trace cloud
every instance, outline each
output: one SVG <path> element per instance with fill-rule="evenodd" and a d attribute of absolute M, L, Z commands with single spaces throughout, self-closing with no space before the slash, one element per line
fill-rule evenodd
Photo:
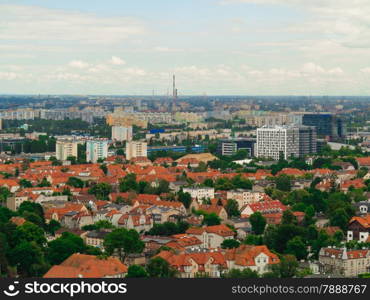
<path fill-rule="evenodd" d="M 15 80 L 19 78 L 18 74 L 13 72 L 0 72 L 0 80 L 6 80 L 10 81 L 11 80 Z"/>
<path fill-rule="evenodd" d="M 83 61 L 79 60 L 73 60 L 75 61 L 71 61 L 68 65 L 73 68 L 83 69 L 87 69 L 85 68 L 89 67 L 89 64 Z"/>
<path fill-rule="evenodd" d="M 124 17 L 104 17 L 89 13 L 76 12 L 45 8 L 34 6 L 8 5 L 0 5 L 2 28 L 0 32 L 0 40 L 30 41 L 47 42 L 51 44 L 63 42 L 69 42 L 81 44 L 85 43 L 94 44 L 111 44 L 118 43 L 129 38 L 138 36 L 144 34 L 146 30 L 142 22 L 134 18 Z"/>
<path fill-rule="evenodd" d="M 302 20 L 285 28 L 270 28 L 274 30 L 306 33 L 314 33 L 318 35 L 324 35 L 327 39 L 338 42 L 346 47 L 359 48 L 370 48 L 370 16 L 370 0 L 355 0 L 351 1 L 345 0 L 224 0 L 219 3 L 223 5 L 242 4 L 269 5 L 274 5 L 285 6 L 289 8 L 299 9 L 308 14 L 307 20 Z"/>
<path fill-rule="evenodd" d="M 110 60 L 110 63 L 113 65 L 124 65 L 127 63 L 124 60 L 116 56 L 112 56 Z"/>
<path fill-rule="evenodd" d="M 370 74 L 370 67 L 365 67 L 367 68 L 364 68 L 360 70 L 361 72 L 366 74 Z"/>

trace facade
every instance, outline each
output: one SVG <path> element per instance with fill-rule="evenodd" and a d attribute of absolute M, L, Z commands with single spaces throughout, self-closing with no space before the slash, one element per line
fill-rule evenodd
<path fill-rule="evenodd" d="M 249 153 L 248 154 L 249 157 L 253 157 L 255 154 L 255 148 L 256 140 L 252 138 L 233 138 L 235 139 L 230 139 L 220 140 L 218 147 L 218 153 L 222 155 L 229 156 L 234 155 L 240 150 L 245 150 Z"/>
<path fill-rule="evenodd" d="M 126 158 L 127 160 L 131 160 L 132 158 L 141 157 L 147 157 L 147 143 L 145 142 L 135 141 L 131 141 L 127 143 L 126 144 Z"/>
<path fill-rule="evenodd" d="M 119 142 L 126 141 L 131 141 L 132 139 L 133 134 L 133 130 L 132 126 L 125 127 L 123 126 L 112 126 L 112 140 L 117 141 L 121 141 Z"/>
<path fill-rule="evenodd" d="M 227 200 L 232 199 L 237 201 L 240 209 L 241 208 L 248 204 L 254 203 L 266 200 L 271 200 L 267 194 L 258 192 L 253 192 L 248 190 L 240 189 L 236 189 L 238 190 L 233 190 L 227 191 Z"/>
<path fill-rule="evenodd" d="M 270 251 L 265 245 L 260 246 L 246 245 L 241 245 L 239 248 L 227 250 L 225 256 L 227 263 L 228 269 L 237 269 L 239 270 L 250 269 L 257 272 L 259 274 L 263 274 L 271 271 L 271 266 L 280 263 L 278 256 Z"/>
<path fill-rule="evenodd" d="M 68 159 L 68 157 L 70 157 L 72 156 L 77 158 L 78 156 L 78 143 L 74 141 L 64 140 L 57 140 L 56 145 L 56 158 L 59 160 L 64 161 Z"/>
<path fill-rule="evenodd" d="M 319 253 L 319 261 L 321 265 L 321 272 L 327 274 L 331 274 L 335 276 L 356 277 L 360 274 L 369 273 L 370 271 L 370 253 L 369 249 L 353 250 L 348 250 L 345 248 L 336 248 L 328 247 L 326 248 L 322 247 Z"/>
<path fill-rule="evenodd" d="M 317 140 L 316 127 L 312 126 L 299 126 L 299 157 L 304 157 L 309 154 L 317 153 Z"/>
<path fill-rule="evenodd" d="M 185 193 L 189 193 L 190 194 L 192 198 L 194 198 L 198 200 L 207 199 L 213 199 L 214 197 L 214 188 L 208 187 L 191 187 L 187 188 L 183 188 L 183 192 Z"/>
<path fill-rule="evenodd" d="M 104 259 L 100 259 L 96 256 L 77 253 L 73 254 L 59 265 L 55 265 L 42 277 L 47 278 L 124 278 L 128 270 L 127 266 L 122 263 L 119 259 L 111 257 Z"/>
<path fill-rule="evenodd" d="M 288 125 L 284 126 L 266 126 L 257 129 L 257 156 L 262 157 L 271 158 L 275 160 L 282 158 L 286 159 L 293 158 L 303 157 L 308 154 L 317 152 L 316 132 L 315 127 L 297 125 Z"/>
<path fill-rule="evenodd" d="M 86 146 L 86 159 L 89 163 L 90 161 L 94 163 L 95 163 L 100 159 L 104 159 L 108 157 L 108 141 L 106 140 L 90 140 L 92 141 L 87 141 Z"/>
<path fill-rule="evenodd" d="M 346 130 L 344 121 L 340 118 L 332 114 L 326 113 L 328 114 L 302 114 L 302 124 L 309 126 L 315 126 L 317 130 L 317 135 L 320 137 L 329 137 L 330 139 L 343 138 L 346 134 Z"/>
<path fill-rule="evenodd" d="M 279 160 L 281 158 L 288 159 L 292 157 L 299 157 L 299 131 L 298 127 L 294 126 L 265 126 L 257 129 L 257 157 L 271 158 L 275 160 Z"/>
<path fill-rule="evenodd" d="M 347 241 L 356 240 L 360 242 L 369 243 L 370 241 L 370 214 L 368 214 L 361 217 L 353 217 L 350 221 L 348 226 L 347 237 Z"/>

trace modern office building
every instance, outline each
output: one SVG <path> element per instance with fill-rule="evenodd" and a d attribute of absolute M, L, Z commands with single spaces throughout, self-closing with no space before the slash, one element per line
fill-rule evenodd
<path fill-rule="evenodd" d="M 145 142 L 135 141 L 131 141 L 126 143 L 126 159 L 129 160 L 136 157 L 147 157 L 147 143 Z"/>
<path fill-rule="evenodd" d="M 117 141 L 121 141 L 119 142 L 126 141 L 131 141 L 132 139 L 133 134 L 133 130 L 132 126 L 125 127 L 123 126 L 112 126 L 112 140 Z"/>
<path fill-rule="evenodd" d="M 316 138 L 316 132 L 315 127 L 296 125 L 287 125 L 283 126 L 265 126 L 257 129 L 257 156 L 260 157 L 272 158 L 276 160 L 283 158 L 285 159 L 303 157 L 308 154 L 312 153 L 316 153 L 317 149 Z"/>
<path fill-rule="evenodd" d="M 57 140 L 56 145 L 56 158 L 59 160 L 64 161 L 68 159 L 68 157 L 78 157 L 78 142 L 70 140 Z"/>
<path fill-rule="evenodd" d="M 318 137 L 327 138 L 331 140 L 345 137 L 346 133 L 345 123 L 342 119 L 335 115 L 328 113 L 307 113 L 302 115 L 302 125 L 311 126 L 315 126 L 316 128 Z"/>
<path fill-rule="evenodd" d="M 298 126 L 299 130 L 299 157 L 303 157 L 309 154 L 316 153 L 317 153 L 317 140 L 316 127 L 312 126 L 306 126 L 300 125 L 302 126 Z"/>
<path fill-rule="evenodd" d="M 100 139 L 102 140 L 90 140 L 86 142 L 86 160 L 89 162 L 95 163 L 100 159 L 104 159 L 108 157 L 108 141 L 106 140 Z"/>
<path fill-rule="evenodd" d="M 231 138 L 229 139 L 223 139 L 219 141 L 218 148 L 218 153 L 225 156 L 230 156 L 235 154 L 240 150 L 245 150 L 248 152 L 248 156 L 251 157 L 255 156 L 255 151 L 256 139 L 250 138 Z"/>
<path fill-rule="evenodd" d="M 194 145 L 196 146 L 191 146 L 190 149 L 186 146 L 151 146 L 147 147 L 147 151 L 149 154 L 154 152 L 165 151 L 181 153 L 186 153 L 188 149 L 189 150 L 194 153 L 201 153 L 205 152 L 205 147 L 202 145 Z"/>

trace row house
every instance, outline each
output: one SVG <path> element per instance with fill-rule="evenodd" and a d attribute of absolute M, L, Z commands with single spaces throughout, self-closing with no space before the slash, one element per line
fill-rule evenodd
<path fill-rule="evenodd" d="M 173 269 L 174 268 L 178 273 L 177 277 L 184 278 L 195 278 L 198 276 L 206 275 L 212 278 L 219 278 L 223 270 L 227 269 L 227 265 L 224 256 L 221 252 L 195 252 L 191 253 L 175 254 L 169 251 L 162 251 L 155 257 L 160 257 L 167 261 Z"/>
<path fill-rule="evenodd" d="M 370 243 L 370 214 L 366 214 L 368 215 L 353 217 L 349 222 L 347 234 L 347 241 L 356 240 L 360 242 L 366 243 Z"/>
<path fill-rule="evenodd" d="M 370 249 L 352 250 L 347 250 L 346 248 L 342 248 L 322 247 L 319 253 L 319 259 L 321 271 L 322 273 L 329 274 L 336 276 L 353 277 L 358 277 L 359 274 L 370 273 Z"/>
<path fill-rule="evenodd" d="M 96 247 L 104 251 L 104 240 L 106 236 L 106 235 L 110 233 L 110 231 L 105 231 L 99 230 L 101 231 L 91 231 L 87 233 L 86 234 L 84 238 L 86 245 Z"/>
<path fill-rule="evenodd" d="M 220 224 L 222 225 L 217 225 L 198 228 L 196 227 L 189 228 L 186 232 L 188 235 L 196 237 L 203 243 L 202 247 L 209 249 L 219 248 L 225 239 L 233 239 L 235 235 L 234 231 L 224 224 Z"/>
<path fill-rule="evenodd" d="M 213 199 L 215 195 L 215 189 L 211 187 L 187 187 L 182 189 L 184 193 L 188 193 L 190 194 L 192 198 L 196 199 L 199 202 L 204 199 Z"/>
<path fill-rule="evenodd" d="M 119 259 L 111 257 L 105 258 L 107 259 L 102 259 L 96 256 L 76 253 L 77 254 L 73 254 L 59 265 L 55 265 L 51 267 L 47 273 L 42 278 L 124 278 L 127 274 L 128 270 L 127 266 L 122 263 Z"/>
<path fill-rule="evenodd" d="M 123 227 L 130 230 L 130 229 L 134 229 L 139 232 L 145 232 L 150 230 L 153 226 L 153 219 L 151 215 L 137 214 L 124 214 L 119 218 L 118 223 L 118 227 Z"/>
<path fill-rule="evenodd" d="M 171 238 L 173 239 L 164 245 L 178 251 L 183 252 L 187 250 L 190 250 L 201 249 L 202 243 L 197 237 L 191 236 L 187 234 L 178 234 L 176 235 L 172 235 Z"/>
<path fill-rule="evenodd" d="M 235 189 L 237 190 L 233 190 L 227 191 L 227 192 L 226 196 L 228 200 L 233 199 L 237 201 L 240 208 L 248 204 L 254 203 L 262 201 L 268 201 L 272 200 L 267 194 L 259 192 L 253 192 L 248 190 L 242 189 Z"/>
<path fill-rule="evenodd" d="M 278 200 L 274 200 L 272 201 L 264 201 L 245 205 L 245 206 L 241 208 L 241 215 L 244 216 L 249 216 L 256 212 L 260 212 L 262 214 L 268 214 L 281 213 L 283 212 L 288 208 Z"/>
<path fill-rule="evenodd" d="M 262 274 L 266 273 L 270 271 L 272 266 L 280 263 L 278 256 L 270 251 L 265 245 L 260 246 L 248 245 L 242 245 L 237 248 L 227 250 L 225 254 L 225 258 L 227 262 L 228 269 L 237 269 L 239 270 L 250 269 L 257 272 L 258 274 Z"/>
<path fill-rule="evenodd" d="M 4 187 L 8 189 L 11 193 L 15 193 L 16 192 L 20 189 L 20 185 L 19 184 L 16 180 L 12 179 L 0 179 L 0 187 Z"/>

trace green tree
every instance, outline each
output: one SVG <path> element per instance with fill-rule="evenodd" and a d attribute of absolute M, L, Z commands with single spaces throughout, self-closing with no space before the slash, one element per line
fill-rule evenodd
<path fill-rule="evenodd" d="M 218 225 L 221 224 L 221 220 L 215 213 L 211 213 L 209 214 L 205 214 L 204 216 L 203 223 L 207 225 L 208 226 Z"/>
<path fill-rule="evenodd" d="M 132 173 L 128 174 L 120 181 L 119 187 L 120 191 L 120 192 L 137 191 L 138 189 L 138 184 L 136 180 L 136 174 Z"/>
<path fill-rule="evenodd" d="M 349 217 L 347 213 L 343 208 L 340 208 L 336 209 L 330 218 L 330 224 L 333 226 L 337 226 L 341 228 L 341 229 L 345 231 L 347 228 L 349 220 L 350 220 L 350 215 Z"/>
<path fill-rule="evenodd" d="M 186 192 L 184 193 L 182 189 L 181 189 L 178 194 L 178 201 L 182 202 L 185 207 L 186 208 L 188 209 L 190 207 L 192 199 L 190 194 Z"/>
<path fill-rule="evenodd" d="M 48 232 L 52 235 L 55 235 L 55 232 L 61 228 L 61 224 L 57 221 L 53 219 L 47 224 L 46 228 L 47 232 Z"/>
<path fill-rule="evenodd" d="M 263 233 L 267 222 L 266 221 L 266 220 L 260 212 L 255 212 L 250 216 L 249 220 L 252 226 L 252 231 L 256 234 L 258 235 Z"/>
<path fill-rule="evenodd" d="M 19 244 L 24 241 L 27 242 L 35 242 L 39 245 L 42 246 L 46 243 L 46 239 L 44 235 L 44 230 L 40 227 L 34 224 L 29 222 L 26 222 L 22 225 L 17 227 L 14 233 L 14 237 L 15 244 Z"/>
<path fill-rule="evenodd" d="M 237 201 L 233 199 L 229 199 L 227 202 L 226 206 L 225 208 L 227 212 L 229 217 L 236 217 L 240 216 L 239 206 Z"/>
<path fill-rule="evenodd" d="M 51 183 L 44 177 L 41 181 L 37 186 L 40 187 L 51 187 Z"/>
<path fill-rule="evenodd" d="M 147 272 L 149 275 L 149 277 L 155 277 L 168 278 L 175 277 L 175 276 L 177 272 L 171 267 L 167 261 L 160 257 L 155 257 L 150 260 L 146 268 Z"/>
<path fill-rule="evenodd" d="M 7 199 L 11 194 L 11 192 L 5 187 L 0 187 L 0 203 L 3 202 L 3 203 L 7 201 Z"/>
<path fill-rule="evenodd" d="M 19 207 L 18 210 L 18 214 L 23 215 L 26 211 L 32 213 L 34 213 L 41 217 L 44 221 L 44 214 L 42 206 L 40 204 L 28 201 L 24 201 Z"/>
<path fill-rule="evenodd" d="M 259 276 L 257 272 L 252 270 L 248 268 L 247 268 L 243 270 L 236 269 L 232 269 L 227 273 L 223 276 L 226 278 L 259 278 Z"/>
<path fill-rule="evenodd" d="M 281 174 L 275 178 L 276 186 L 277 189 L 283 191 L 290 191 L 291 189 L 291 180 L 289 176 L 285 174 Z"/>
<path fill-rule="evenodd" d="M 291 210 L 286 210 L 283 212 L 281 224 L 289 225 L 290 224 L 296 225 L 297 223 L 297 219 L 294 215 Z"/>
<path fill-rule="evenodd" d="M 297 236 L 292 239 L 288 241 L 286 253 L 294 255 L 298 260 L 305 259 L 306 259 L 308 252 L 307 253 L 307 248 L 305 244 L 300 236 Z"/>
<path fill-rule="evenodd" d="M 68 232 L 63 232 L 61 237 L 50 242 L 49 242 L 47 250 L 47 258 L 49 262 L 53 265 L 58 265 L 70 256 L 75 253 L 83 253 L 86 247 L 81 237 Z"/>
<path fill-rule="evenodd" d="M 126 278 L 144 278 L 148 277 L 148 274 L 144 267 L 143 267 L 139 265 L 131 265 L 130 267 L 129 265 L 127 276 L 126 274 Z"/>
<path fill-rule="evenodd" d="M 137 231 L 133 229 L 129 230 L 124 228 L 120 228 L 114 230 L 105 236 L 104 243 L 105 250 L 108 255 L 112 255 L 113 253 L 117 253 L 121 260 L 124 261 L 127 255 L 135 253 L 141 253 L 144 248 L 144 244 L 141 240 L 139 235 Z"/>
<path fill-rule="evenodd" d="M 84 181 L 83 181 L 80 179 L 76 177 L 72 177 L 74 176 L 70 177 L 69 178 L 67 182 L 67 185 L 77 188 L 83 188 L 85 186 Z"/>
<path fill-rule="evenodd" d="M 108 172 L 108 168 L 106 164 L 102 164 L 101 166 L 100 164 L 100 168 L 104 173 L 106 176 Z"/>
<path fill-rule="evenodd" d="M 31 188 L 33 186 L 31 182 L 25 179 L 21 179 L 19 182 L 20 186 L 24 188 Z"/>
<path fill-rule="evenodd" d="M 298 262 L 294 255 L 286 255 L 281 258 L 281 261 L 279 265 L 279 272 L 281 277 L 284 278 L 290 278 L 294 277 L 297 274 Z"/>
<path fill-rule="evenodd" d="M 17 272 L 23 277 L 39 277 L 43 275 L 48 268 L 45 262 L 41 246 L 34 242 L 26 241 L 23 240 L 12 249 L 9 252 L 10 264 L 17 267 Z"/>
<path fill-rule="evenodd" d="M 238 248 L 240 246 L 240 242 L 234 239 L 227 239 L 223 241 L 221 245 L 221 248 L 226 249 Z"/>
<path fill-rule="evenodd" d="M 99 183 L 91 187 L 88 192 L 91 194 L 95 195 L 98 199 L 105 200 L 109 199 L 108 198 L 109 193 L 110 194 L 112 190 L 112 186 L 110 184 L 103 182 L 101 183 Z"/>

